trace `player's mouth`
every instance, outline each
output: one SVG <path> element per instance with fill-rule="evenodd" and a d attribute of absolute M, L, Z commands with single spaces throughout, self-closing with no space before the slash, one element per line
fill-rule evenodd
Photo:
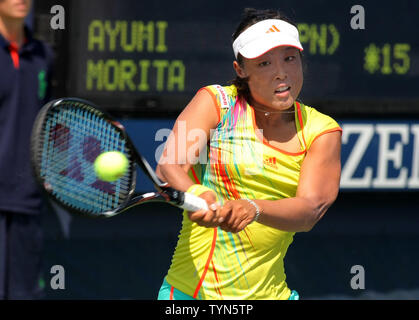
<path fill-rule="evenodd" d="M 24 2 L 20 3 L 16 3 L 15 5 L 15 8 L 19 10 L 26 10 L 28 9 L 28 5 Z"/>
<path fill-rule="evenodd" d="M 290 87 L 288 86 L 283 86 L 281 87 L 276 89 L 275 91 L 275 95 L 280 96 L 284 96 L 288 95 L 289 90 L 290 92 Z"/>
<path fill-rule="evenodd" d="M 20 1 L 18 2 L 17 2 L 13 5 L 17 6 L 21 6 L 26 7 L 27 5 L 28 4 L 24 1 Z"/>

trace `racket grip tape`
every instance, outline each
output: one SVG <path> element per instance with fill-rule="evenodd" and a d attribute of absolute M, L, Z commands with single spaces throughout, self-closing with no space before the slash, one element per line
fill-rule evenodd
<path fill-rule="evenodd" d="M 194 212 L 202 209 L 207 210 L 208 210 L 208 206 L 206 201 L 202 198 L 190 193 L 186 192 L 184 194 L 184 201 L 182 205 L 181 206 L 182 208 L 187 210 L 188 211 Z"/>

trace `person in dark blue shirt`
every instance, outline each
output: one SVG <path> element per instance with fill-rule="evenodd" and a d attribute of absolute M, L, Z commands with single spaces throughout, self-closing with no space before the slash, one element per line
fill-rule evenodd
<path fill-rule="evenodd" d="M 39 110 L 50 98 L 50 87 L 49 82 L 53 57 L 51 49 L 41 42 L 33 38 L 29 29 L 25 27 L 24 21 L 31 9 L 31 0 L 0 0 L 0 299 L 38 299 L 43 297 L 42 282 L 42 260 L 43 232 L 41 222 L 41 207 L 42 203 L 40 191 L 33 177 L 30 162 L 30 139 L 33 122 Z"/>

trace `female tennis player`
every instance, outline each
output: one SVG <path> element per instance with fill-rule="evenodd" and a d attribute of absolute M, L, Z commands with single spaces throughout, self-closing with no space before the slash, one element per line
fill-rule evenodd
<path fill-rule="evenodd" d="M 321 219 L 337 197 L 341 170 L 340 160 L 341 128 L 332 118 L 296 100 L 303 86 L 302 50 L 297 28 L 278 11 L 246 9 L 244 17 L 233 36 L 233 49 L 236 59 L 233 64 L 237 77 L 230 86 L 211 85 L 200 89 L 178 118 L 160 159 L 175 159 L 174 163 L 160 161 L 157 170 L 161 178 L 177 189 L 194 193 L 205 199 L 210 207 L 208 211 L 184 212 L 182 227 L 171 265 L 157 299 L 298 299 L 298 294 L 287 286 L 284 268 L 284 258 L 296 232 L 308 232 Z M 207 152 L 206 160 L 196 164 L 198 153 Z M 183 141 L 181 136 L 199 137 L 193 141 Z M 180 144 L 185 144 L 187 152 L 182 155 Z M 186 126 L 186 135 L 180 133 Z"/>

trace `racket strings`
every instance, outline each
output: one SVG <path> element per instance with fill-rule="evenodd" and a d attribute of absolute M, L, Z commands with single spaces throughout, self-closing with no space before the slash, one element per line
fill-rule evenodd
<path fill-rule="evenodd" d="M 98 151 L 91 142 L 87 144 L 87 149 L 86 144 L 84 141 L 82 153 L 85 159 L 91 164 L 95 160 L 96 156 L 100 154 L 100 149 Z M 96 129 L 97 126 L 93 125 L 90 113 L 87 116 L 88 121 L 84 124 L 82 124 L 86 126 L 79 126 L 78 131 L 75 131 L 75 133 L 79 133 L 73 139 L 79 140 L 83 139 L 83 136 L 92 132 L 92 129 Z M 98 196 L 102 198 L 100 202 L 104 205 L 100 209 L 104 210 L 107 206 L 112 206 L 112 202 L 113 198 L 111 195 L 114 191 L 112 189 L 107 192 L 93 192 L 92 194 L 96 200 Z M 76 114 L 72 114 L 72 121 L 74 122 L 75 118 L 78 118 L 76 123 L 80 125 L 80 121 L 86 119 L 85 115 L 78 111 Z M 85 171 L 85 167 L 89 164 L 85 161 L 81 161 L 82 171 Z M 106 139 L 104 149 L 108 151 L 108 148 L 112 147 Z M 102 183 L 102 189 L 106 190 L 106 186 L 109 189 L 108 183 Z M 98 132 L 103 132 L 103 121 L 100 127 Z M 109 136 L 109 128 L 107 128 L 105 136 Z M 85 151 L 93 153 L 92 157 Z M 101 185 L 101 183 L 97 183 L 96 187 Z M 80 132 L 80 129 L 84 129 L 88 129 Z M 99 133 L 93 130 L 94 134 Z M 96 147 L 97 147 L 98 142 L 96 139 Z M 116 191 L 116 195 L 118 195 L 118 191 Z M 94 142 L 95 139 L 96 138 L 92 138 Z"/>
<path fill-rule="evenodd" d="M 97 179 L 93 166 L 94 161 L 99 154 L 108 151 L 120 151 L 130 158 L 130 153 L 120 132 L 98 114 L 95 109 L 93 113 L 87 108 L 81 109 L 79 105 L 66 104 L 52 109 L 45 120 L 43 145 L 40 149 L 41 157 L 41 176 L 53 195 L 71 207 L 91 213 L 99 213 L 112 210 L 119 206 L 125 199 L 130 191 L 131 183 L 131 167 L 123 177 L 113 182 L 105 182 Z"/>

